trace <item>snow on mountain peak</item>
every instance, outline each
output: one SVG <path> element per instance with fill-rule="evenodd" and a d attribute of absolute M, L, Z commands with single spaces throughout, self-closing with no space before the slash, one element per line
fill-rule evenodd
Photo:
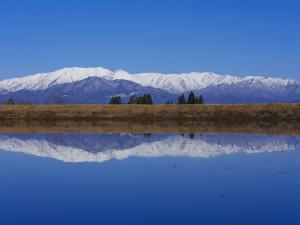
<path fill-rule="evenodd" d="M 94 76 L 98 76 L 102 77 L 112 72 L 111 71 L 101 67 L 91 68 L 86 68 L 73 67 L 69 68 L 64 68 L 53 72 L 45 73 L 39 73 L 32 75 L 19 78 L 5 79 L 7 80 L 0 81 L 0 89 L 10 92 L 26 89 L 24 90 L 42 90 L 57 84 L 71 83 L 72 82 L 82 80 Z"/>
<path fill-rule="evenodd" d="M 75 81 L 79 81 L 94 76 L 110 80 L 114 80 L 118 79 L 131 81 L 141 85 L 165 90 L 174 93 L 181 93 L 193 90 L 201 90 L 210 87 L 215 87 L 221 85 L 233 85 L 247 83 L 245 84 L 264 85 L 271 88 L 276 87 L 285 87 L 294 84 L 294 86 L 297 82 L 293 80 L 255 76 L 248 76 L 243 78 L 229 75 L 221 75 L 209 72 L 196 72 L 176 74 L 146 73 L 131 74 L 123 70 L 118 70 L 113 72 L 102 67 L 88 68 L 71 67 L 58 70 L 53 72 L 45 73 L 39 73 L 34 75 L 18 78 L 14 78 L 0 81 L 0 89 L 2 92 L 13 92 L 21 90 L 43 90 L 47 88 L 58 84 L 71 83 Z"/>

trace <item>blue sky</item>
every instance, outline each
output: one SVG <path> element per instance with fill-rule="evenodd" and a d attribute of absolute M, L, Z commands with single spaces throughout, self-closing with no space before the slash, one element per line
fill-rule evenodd
<path fill-rule="evenodd" d="M 94 0 L 69 1 L 63 0 L 29 0 L 25 1 L 9 0 L 1 0 L 0 5 L 0 79 L 73 66 L 102 66 L 113 70 L 122 69 L 132 72 L 161 72 L 168 73 L 175 72 L 210 71 L 223 74 L 246 75 L 273 75 L 300 80 L 300 2 L 288 0 L 269 1 L 259 0 L 222 1 L 212 0 L 177 0 L 138 0 Z"/>

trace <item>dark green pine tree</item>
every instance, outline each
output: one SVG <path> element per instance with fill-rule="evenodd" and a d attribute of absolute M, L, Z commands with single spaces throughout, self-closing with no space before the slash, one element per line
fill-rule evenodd
<path fill-rule="evenodd" d="M 135 104 L 144 104 L 144 97 L 140 96 L 137 96 L 135 102 Z"/>
<path fill-rule="evenodd" d="M 10 97 L 7 102 L 7 104 L 12 105 L 14 105 L 14 100 Z"/>
<path fill-rule="evenodd" d="M 132 95 L 129 97 L 128 104 L 135 104 L 136 102 L 136 95 Z"/>
<path fill-rule="evenodd" d="M 199 95 L 198 102 L 198 104 L 203 104 L 204 103 L 203 96 L 201 95 Z"/>
<path fill-rule="evenodd" d="M 120 96 L 115 96 L 111 97 L 109 104 L 122 104 L 122 101 Z"/>
<path fill-rule="evenodd" d="M 153 102 L 152 98 L 150 94 L 144 94 L 143 96 L 131 95 L 129 98 L 128 104 L 153 104 Z"/>
<path fill-rule="evenodd" d="M 150 94 L 144 94 L 142 101 L 142 104 L 147 104 L 152 105 L 153 103 L 152 98 Z"/>
<path fill-rule="evenodd" d="M 182 95 L 178 97 L 178 104 L 186 104 L 186 102 L 184 94 L 182 94 Z"/>
<path fill-rule="evenodd" d="M 153 103 L 153 102 L 152 98 L 150 94 L 148 94 L 148 103 L 152 105 Z"/>
<path fill-rule="evenodd" d="M 191 91 L 189 95 L 187 104 L 195 104 L 196 102 L 196 97 L 193 91 Z"/>
<path fill-rule="evenodd" d="M 142 98 L 142 103 L 140 104 L 147 104 L 148 102 L 148 95 L 146 94 L 144 94 Z"/>

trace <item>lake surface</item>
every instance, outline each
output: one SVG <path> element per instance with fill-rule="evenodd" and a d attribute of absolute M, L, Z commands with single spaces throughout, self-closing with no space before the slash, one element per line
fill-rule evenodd
<path fill-rule="evenodd" d="M 29 133 L 9 134 L 1 133 L 0 138 L 0 224 L 73 224 L 131 224 L 227 224 L 231 225 L 238 224 L 300 224 L 300 136 L 239 134 L 142 134 L 138 135 L 122 134 L 47 134 Z"/>

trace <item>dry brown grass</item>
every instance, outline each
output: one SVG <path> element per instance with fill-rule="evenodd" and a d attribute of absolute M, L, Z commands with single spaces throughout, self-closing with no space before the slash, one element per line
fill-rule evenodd
<path fill-rule="evenodd" d="M 112 133 L 255 133 L 278 134 L 300 134 L 300 104 L 258 104 L 254 105 L 0 105 L 0 132 L 83 132 Z"/>
<path fill-rule="evenodd" d="M 163 121 L 167 120 L 186 121 L 273 121 L 300 121 L 300 104 L 247 104 L 225 105 L 216 105 L 209 104 L 205 105 L 0 105 L 0 120 L 5 121 L 104 121 L 108 120 L 123 121 Z"/>

